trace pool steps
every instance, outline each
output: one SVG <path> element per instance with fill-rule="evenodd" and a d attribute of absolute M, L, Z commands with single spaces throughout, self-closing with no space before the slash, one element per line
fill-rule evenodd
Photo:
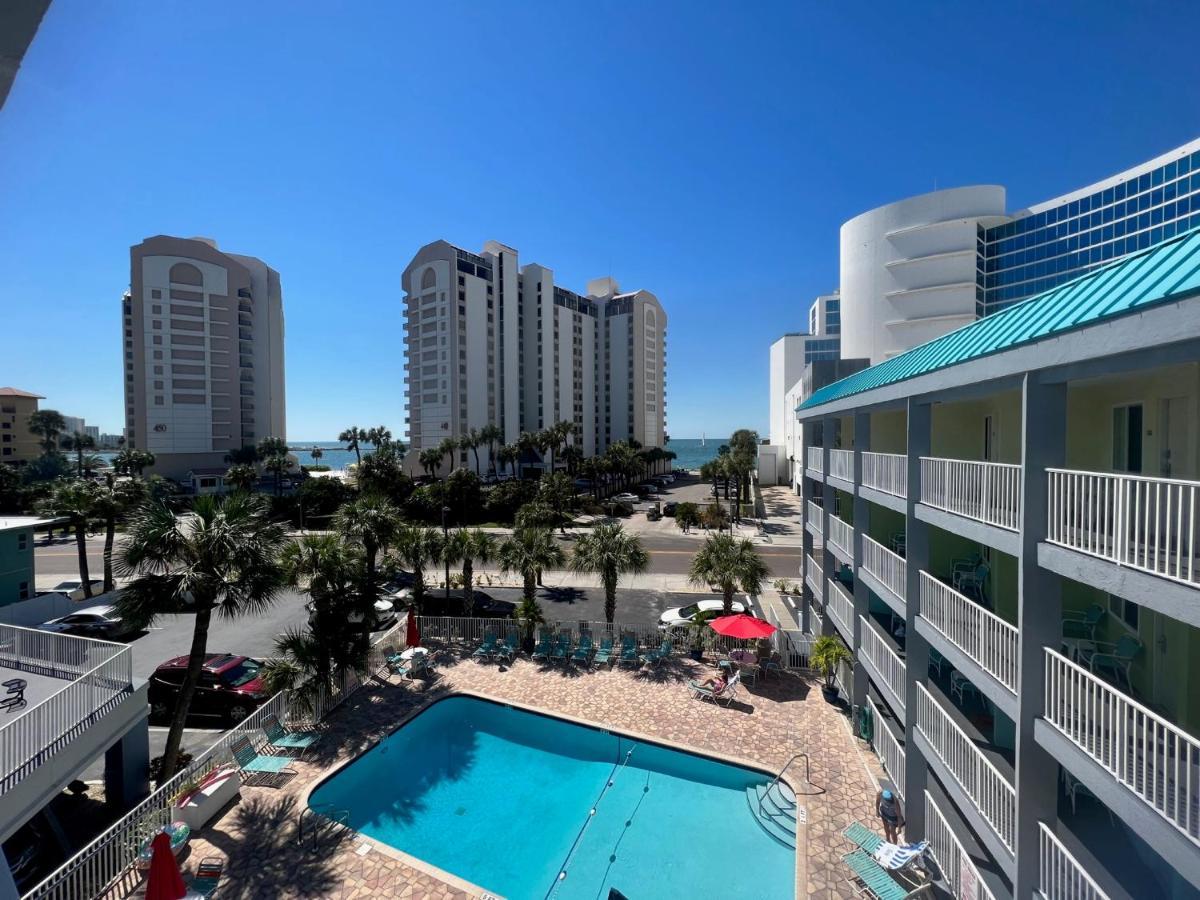
<path fill-rule="evenodd" d="M 747 801 L 751 813 L 760 826 L 774 839 L 788 848 L 795 849 L 796 843 L 796 800 L 794 792 L 780 780 L 767 784 L 757 784 L 746 788 Z"/>

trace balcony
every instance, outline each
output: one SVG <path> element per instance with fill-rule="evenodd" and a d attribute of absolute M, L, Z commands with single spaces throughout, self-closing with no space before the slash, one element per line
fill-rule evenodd
<path fill-rule="evenodd" d="M 1200 482 L 1122 474 L 1097 473 L 1062 469 L 1048 469 L 1048 542 L 1133 569 L 1195 587 L 1200 585 L 1200 568 L 1197 564 L 1197 524 L 1200 517 Z"/>
<path fill-rule="evenodd" d="M 1045 720 L 1099 766 L 1190 841 L 1192 845 L 1200 847 L 1200 741 L 1188 733 L 1051 648 L 1046 648 Z"/>
<path fill-rule="evenodd" d="M 804 579 L 806 584 L 812 593 L 813 598 L 819 600 L 821 596 L 820 588 L 822 575 L 822 569 L 811 554 L 805 554 L 805 568 Z"/>
<path fill-rule="evenodd" d="M 807 448 L 806 463 L 807 469 L 812 473 L 812 477 L 823 480 L 824 474 L 824 452 L 823 447 L 811 446 Z"/>
<path fill-rule="evenodd" d="M 806 503 L 807 521 L 807 527 L 819 541 L 823 538 L 823 531 L 825 512 L 824 508 L 809 499 Z"/>
<path fill-rule="evenodd" d="M 883 493 L 903 499 L 907 496 L 907 457 L 902 454 L 863 452 L 862 485 Z"/>
<path fill-rule="evenodd" d="M 887 691 L 885 695 L 892 705 L 905 714 L 906 668 L 905 662 L 887 643 L 865 617 L 860 616 L 860 636 L 859 657 L 873 668 L 878 685 Z"/>
<path fill-rule="evenodd" d="M 959 829 L 952 827 L 930 793 L 926 791 L 924 796 L 926 825 L 926 838 L 940 869 L 944 875 L 951 894 L 961 900 L 997 900 L 996 895 L 989 888 L 980 870 L 959 837 Z M 969 889 L 968 884 L 974 884 L 974 889 Z"/>
<path fill-rule="evenodd" d="M 891 594 L 900 605 L 898 612 L 903 613 L 906 600 L 907 566 L 905 559 L 868 536 L 863 534 L 863 554 L 861 569 L 874 579 Z M 896 602 L 888 602 L 895 608 Z M 881 596 L 886 601 L 890 598 Z"/>
<path fill-rule="evenodd" d="M 1057 837 L 1043 822 L 1039 822 L 1039 880 L 1038 893 L 1046 900 L 1108 900 L 1108 896 L 1099 887 Z"/>
<path fill-rule="evenodd" d="M 239 327 L 239 341 L 253 342 L 253 331 L 244 327 Z"/>
<path fill-rule="evenodd" d="M 853 527 L 842 519 L 834 515 L 829 515 L 828 520 L 830 548 L 836 552 L 846 563 L 853 564 L 854 560 L 854 534 Z"/>
<path fill-rule="evenodd" d="M 854 452 L 849 450 L 831 449 L 829 459 L 829 477 L 838 479 L 851 485 L 854 483 Z"/>
<path fill-rule="evenodd" d="M 920 501 L 928 506 L 1013 532 L 1019 529 L 1021 518 L 1021 470 L 1019 465 L 926 457 L 921 457 Z"/>
<path fill-rule="evenodd" d="M 1011 854 L 1014 848 L 1016 799 L 1015 790 L 1009 781 L 924 686 L 919 681 L 916 685 L 917 703 L 915 728 L 924 738 L 983 818 L 991 827 Z"/>
<path fill-rule="evenodd" d="M 903 799 L 905 795 L 904 783 L 905 773 L 905 751 L 872 698 L 868 694 L 865 705 L 871 710 L 873 729 L 872 743 L 883 767 Z"/>
<path fill-rule="evenodd" d="M 852 597 L 847 593 L 843 586 L 832 579 L 826 579 L 827 593 L 827 611 L 831 619 L 842 634 L 848 645 L 852 645 L 853 638 L 854 604 Z"/>
<path fill-rule="evenodd" d="M 1016 696 L 1018 683 L 1018 632 L 1015 627 L 936 578 L 925 571 L 920 571 L 920 616 L 927 621 L 953 645 Z"/>

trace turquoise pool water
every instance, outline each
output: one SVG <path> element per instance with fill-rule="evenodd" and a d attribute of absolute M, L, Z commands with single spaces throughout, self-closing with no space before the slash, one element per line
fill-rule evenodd
<path fill-rule="evenodd" d="M 758 900 L 794 897 L 795 853 L 763 831 L 750 811 L 745 790 L 770 780 L 762 773 L 474 698 L 453 697 L 437 702 L 358 759 L 332 775 L 310 794 L 310 806 L 326 804 L 349 813 L 349 824 L 362 833 L 511 900 L 606 898 L 614 887 L 633 900 L 713 897 Z"/>

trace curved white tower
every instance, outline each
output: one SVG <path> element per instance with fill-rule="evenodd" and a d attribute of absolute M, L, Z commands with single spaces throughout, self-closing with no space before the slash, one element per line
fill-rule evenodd
<path fill-rule="evenodd" d="M 1005 188 L 993 184 L 942 190 L 902 200 L 858 215 L 841 226 L 840 234 L 840 264 L 842 359 L 869 358 L 873 364 L 974 321 L 977 315 L 977 262 L 980 258 L 979 229 L 1005 220 Z"/>

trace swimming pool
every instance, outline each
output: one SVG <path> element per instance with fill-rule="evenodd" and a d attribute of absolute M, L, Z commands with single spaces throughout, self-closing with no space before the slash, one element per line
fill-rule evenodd
<path fill-rule="evenodd" d="M 793 898 L 795 885 L 795 850 L 769 835 L 757 822 L 747 798 L 770 779 L 759 772 L 472 697 L 456 696 L 436 702 L 359 758 L 333 773 L 309 795 L 309 806 L 346 810 L 351 828 L 510 900 L 553 897 L 569 900 L 608 898 L 610 886 L 633 898 Z"/>

